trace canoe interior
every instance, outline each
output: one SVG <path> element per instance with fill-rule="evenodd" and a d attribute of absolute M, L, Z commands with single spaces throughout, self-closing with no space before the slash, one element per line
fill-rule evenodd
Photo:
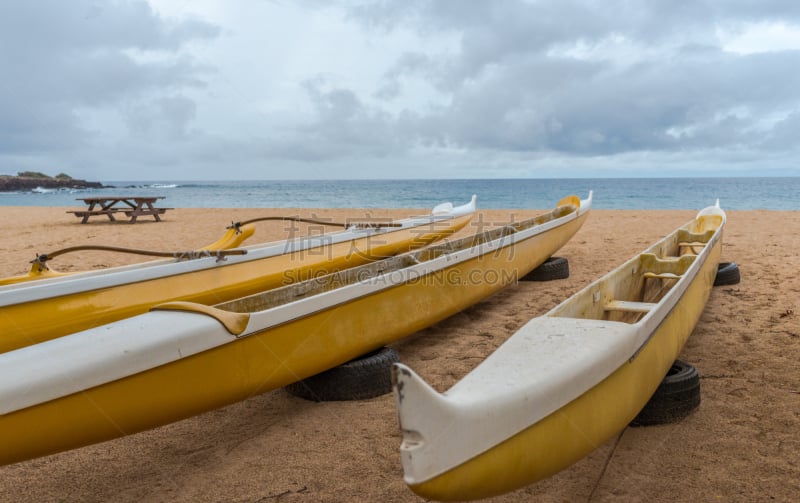
<path fill-rule="evenodd" d="M 705 215 L 672 233 L 643 252 L 633 257 L 624 264 L 577 294 L 568 302 L 562 304 L 550 312 L 547 316 L 617 321 L 634 324 L 641 320 L 678 282 L 690 267 L 701 250 L 712 238 L 723 221 L 723 217 L 719 215 Z"/>
<path fill-rule="evenodd" d="M 368 264 L 300 282 L 216 305 L 214 307 L 221 310 L 238 313 L 246 313 L 266 310 L 308 297 L 334 290 L 422 263 L 503 238 L 516 233 L 534 228 L 576 212 L 580 206 L 580 199 L 576 196 L 570 196 L 561 200 L 555 208 L 549 212 L 529 219 L 488 230 L 470 236 L 436 245 L 414 252 L 388 258 Z"/>

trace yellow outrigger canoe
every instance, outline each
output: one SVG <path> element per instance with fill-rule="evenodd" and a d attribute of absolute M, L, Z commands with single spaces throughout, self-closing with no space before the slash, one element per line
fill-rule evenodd
<path fill-rule="evenodd" d="M 715 281 L 726 217 L 718 204 L 700 211 L 697 217 L 545 314 L 528 322 L 476 368 L 443 394 L 438 393 L 409 368 L 396 363 L 393 370 L 396 401 L 403 438 L 400 449 L 405 481 L 415 493 L 434 500 L 470 500 L 493 496 L 526 486 L 572 465 L 624 429 L 647 403 L 674 362 L 701 315 Z"/>
<path fill-rule="evenodd" d="M 0 287 L 0 353 L 40 342 L 146 312 L 153 305 L 174 300 L 185 300 L 205 304 L 215 304 L 321 274 L 359 265 L 424 246 L 448 236 L 467 225 L 476 210 L 476 199 L 474 195 L 469 203 L 456 207 L 449 203 L 440 204 L 428 215 L 408 218 L 389 223 L 352 225 L 343 231 L 231 249 L 253 232 L 252 225 L 246 225 L 236 233 L 231 230 L 220 240 L 199 252 L 180 257 L 100 270 L 54 276 L 40 272 L 30 274 L 35 279 L 45 274 L 46 279 L 19 280 Z"/>
<path fill-rule="evenodd" d="M 577 232 L 587 217 L 592 202 L 571 195 L 543 215 L 468 237 L 212 306 L 190 302 L 165 303 L 135 317 L 0 354 L 0 464 L 7 464 L 141 431 L 204 412 L 304 379 L 409 335 L 471 305 L 511 283 L 545 261 Z"/>

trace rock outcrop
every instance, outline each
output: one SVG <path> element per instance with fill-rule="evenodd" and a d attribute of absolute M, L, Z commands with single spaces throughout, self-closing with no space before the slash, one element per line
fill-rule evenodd
<path fill-rule="evenodd" d="M 79 179 L 75 179 L 65 175 L 60 175 L 56 177 L 52 177 L 36 173 L 31 176 L 26 176 L 26 173 L 21 173 L 17 176 L 5 175 L 0 175 L 0 192 L 6 192 L 29 191 L 39 188 L 48 189 L 73 189 L 102 188 L 106 186 L 99 182 L 92 182 Z"/>

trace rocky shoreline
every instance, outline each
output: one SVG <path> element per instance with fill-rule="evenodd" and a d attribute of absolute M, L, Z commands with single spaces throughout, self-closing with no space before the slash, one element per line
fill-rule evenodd
<path fill-rule="evenodd" d="M 38 188 L 47 189 L 71 189 L 104 188 L 106 186 L 99 182 L 92 182 L 80 179 L 74 179 L 69 177 L 29 176 L 22 176 L 0 175 L 0 192 L 8 192 L 31 191 Z"/>

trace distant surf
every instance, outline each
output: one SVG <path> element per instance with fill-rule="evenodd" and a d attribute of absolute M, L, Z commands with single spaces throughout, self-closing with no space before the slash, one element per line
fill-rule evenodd
<path fill-rule="evenodd" d="M 167 180 L 157 181 L 103 182 L 108 186 L 100 189 L 61 190 L 47 189 L 24 192 L 5 192 L 0 200 L 0 206 L 80 206 L 76 193 L 83 197 L 94 195 L 164 196 L 169 207 L 248 208 L 404 208 L 427 209 L 446 201 L 459 205 L 468 202 L 473 193 L 478 195 L 478 208 L 511 209 L 546 209 L 565 195 L 574 194 L 584 198 L 593 189 L 595 209 L 677 209 L 696 210 L 712 204 L 718 197 L 726 210 L 800 210 L 800 177 L 766 178 L 735 178 L 533 179 L 401 180 L 335 180 L 183 181 Z"/>

